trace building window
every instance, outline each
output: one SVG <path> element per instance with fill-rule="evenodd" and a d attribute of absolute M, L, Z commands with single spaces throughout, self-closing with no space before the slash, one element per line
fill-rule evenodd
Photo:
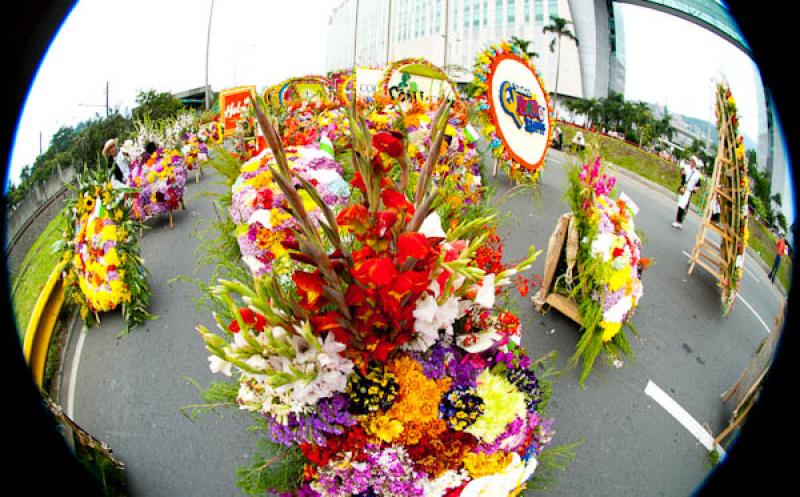
<path fill-rule="evenodd" d="M 507 14 L 508 18 L 507 19 L 509 24 L 513 24 L 515 21 L 515 0 L 508 0 L 507 10 Z"/>
<path fill-rule="evenodd" d="M 502 24 L 502 18 L 503 0 L 496 0 L 495 3 L 495 25 L 498 26 Z"/>
<path fill-rule="evenodd" d="M 463 4 L 464 8 L 464 23 L 463 25 L 466 29 L 469 25 L 470 3 L 469 5 L 470 0 L 464 0 Z"/>
<path fill-rule="evenodd" d="M 475 0 L 473 4 L 473 27 L 478 27 L 480 24 L 480 0 Z M 485 12 L 482 14 L 485 16 Z"/>
<path fill-rule="evenodd" d="M 557 16 L 559 15 L 558 8 L 558 0 L 548 0 L 548 17 Z"/>
<path fill-rule="evenodd" d="M 535 24 L 543 25 L 544 18 L 543 5 L 543 0 L 535 0 Z"/>
<path fill-rule="evenodd" d="M 524 20 L 527 25 L 530 21 L 530 0 L 524 0 L 524 7 L 523 5 L 524 11 Z"/>
<path fill-rule="evenodd" d="M 435 23 L 434 21 L 435 28 L 435 32 L 439 34 L 441 27 L 441 4 L 442 0 L 436 0 L 435 17 Z"/>
<path fill-rule="evenodd" d="M 488 21 L 488 0 L 484 0 L 483 3 L 483 26 L 486 26 Z"/>

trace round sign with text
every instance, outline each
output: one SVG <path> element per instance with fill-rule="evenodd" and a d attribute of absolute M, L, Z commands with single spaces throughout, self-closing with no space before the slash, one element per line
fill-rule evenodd
<path fill-rule="evenodd" d="M 493 120 L 496 124 L 497 131 L 508 153 L 524 170 L 535 171 L 542 165 L 550 143 L 551 125 L 547 95 L 540 80 L 528 61 L 514 54 L 498 54 L 492 62 L 487 84 L 488 101 Z"/>

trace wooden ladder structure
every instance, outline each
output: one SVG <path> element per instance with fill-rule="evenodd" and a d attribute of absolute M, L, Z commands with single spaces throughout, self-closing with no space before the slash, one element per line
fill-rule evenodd
<path fill-rule="evenodd" d="M 715 277 L 723 291 L 722 299 L 725 316 L 729 312 L 735 299 L 740 277 L 738 268 L 743 267 L 744 242 L 744 227 L 747 221 L 747 192 L 743 184 L 747 170 L 742 167 L 743 161 L 736 158 L 737 136 L 733 122 L 725 104 L 727 88 L 718 84 L 716 103 L 719 137 L 718 147 L 709 188 L 709 195 L 702 216 L 702 222 L 689 263 L 688 274 L 692 274 L 696 264 L 705 269 Z M 719 219 L 716 223 L 711 219 L 715 203 L 719 206 Z M 719 244 L 708 237 L 712 232 L 719 236 Z"/>

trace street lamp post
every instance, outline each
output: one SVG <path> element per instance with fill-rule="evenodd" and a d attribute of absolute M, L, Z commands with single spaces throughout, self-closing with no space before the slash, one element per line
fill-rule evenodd
<path fill-rule="evenodd" d="M 353 59 L 353 70 L 355 71 L 356 66 L 357 52 L 358 25 L 359 4 L 359 0 L 356 0 L 355 12 L 354 29 L 354 36 Z"/>
<path fill-rule="evenodd" d="M 207 34 L 206 58 L 205 69 L 205 86 L 204 90 L 205 94 L 205 103 L 206 109 L 210 109 L 210 95 L 208 78 L 209 56 L 210 39 L 212 19 L 214 4 L 214 0 L 211 0 L 211 5 L 209 13 L 208 29 Z"/>

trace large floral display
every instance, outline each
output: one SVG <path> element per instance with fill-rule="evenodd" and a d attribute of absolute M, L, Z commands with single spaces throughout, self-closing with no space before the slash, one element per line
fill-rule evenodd
<path fill-rule="evenodd" d="M 606 174 L 602 160 L 598 156 L 595 161 L 572 169 L 569 174 L 568 196 L 578 235 L 577 272 L 570 294 L 577 299 L 583 333 L 570 364 L 575 365 L 579 359 L 583 359 L 583 371 L 579 381 L 584 382 L 600 352 L 604 349 L 611 361 L 620 361 L 623 355 L 632 354 L 628 339 L 622 330 L 624 326 L 636 332 L 631 319 L 643 293 L 641 274 L 650 261 L 642 256 L 642 244 L 636 232 L 634 220 L 638 208 L 626 195 L 612 196 L 617 178 Z"/>
<path fill-rule="evenodd" d="M 243 260 L 253 275 L 258 277 L 273 273 L 276 267 L 286 266 L 290 261 L 285 244 L 295 242 L 294 230 L 299 226 L 295 218 L 282 208 L 286 199 L 274 178 L 271 169 L 277 166 L 274 154 L 267 148 L 241 166 L 241 173 L 232 186 L 231 218 L 236 225 L 237 239 Z M 298 185 L 303 180 L 313 185 L 328 208 L 338 210 L 346 201 L 349 195 L 349 186 L 342 177 L 343 169 L 328 153 L 313 145 L 298 147 L 289 147 L 284 151 L 286 160 Z M 323 215 L 323 211 L 314 202 L 309 190 L 301 188 L 299 195 L 309 219 L 315 224 Z"/>
<path fill-rule="evenodd" d="M 477 55 L 473 68 L 472 94 L 476 120 L 492 154 L 511 179 L 518 182 L 537 183 L 543 167 L 545 155 L 550 142 L 551 129 L 550 124 L 551 105 L 543 83 L 528 56 L 515 45 L 504 42 L 489 47 Z M 500 70 L 500 64 L 506 65 Z"/>
<path fill-rule="evenodd" d="M 729 314 L 736 300 L 737 291 L 744 272 L 744 256 L 749 239 L 748 218 L 749 213 L 748 200 L 750 191 L 748 170 L 745 158 L 745 148 L 743 137 L 739 132 L 739 119 L 736 102 L 728 85 L 724 83 L 717 83 L 717 105 L 715 109 L 718 132 L 722 140 L 729 140 L 719 144 L 728 162 L 728 168 L 721 164 L 715 164 L 715 168 L 723 168 L 717 175 L 717 183 L 710 186 L 722 190 L 726 196 L 716 195 L 721 207 L 720 225 L 729 232 L 729 236 L 722 239 L 721 244 L 722 252 L 731 255 L 722 266 L 723 272 L 720 284 L 722 288 L 721 301 L 725 317 Z"/>
<path fill-rule="evenodd" d="M 158 147 L 152 154 L 144 153 L 131 162 L 128 180 L 128 185 L 138 191 L 132 201 L 131 213 L 134 218 L 143 221 L 161 213 L 170 212 L 183 205 L 183 197 L 187 174 L 183 155 L 176 150 L 167 150 Z"/>
<path fill-rule="evenodd" d="M 124 332 L 152 317 L 147 311 L 150 295 L 146 269 L 140 256 L 136 234 L 136 223 L 131 219 L 130 210 L 125 204 L 122 192 L 112 189 L 105 167 L 78 174 L 76 194 L 65 201 L 64 215 L 67 221 L 67 228 L 59 245 L 66 263 L 63 274 L 67 301 L 78 307 L 87 327 L 95 325 L 100 320 L 99 313 L 112 311 L 121 306 L 126 325 Z"/>
<path fill-rule="evenodd" d="M 531 359 L 519 344 L 522 331 L 519 317 L 499 304 L 498 296 L 515 275 L 531 266 L 537 254 L 531 246 L 528 256 L 516 265 L 501 264 L 502 244 L 490 232 L 497 222 L 495 214 L 444 226 L 432 206 L 442 199 L 432 181 L 447 132 L 449 103 L 431 117 L 427 147 L 414 144 L 400 132 L 372 132 L 363 118 L 351 115 L 352 193 L 325 200 L 330 183 L 308 179 L 309 167 L 302 164 L 322 158 L 317 149 L 285 147 L 271 121 L 255 108 L 271 151 L 244 165 L 234 190 L 234 221 L 265 225 L 257 218 L 286 222 L 293 230 L 263 234 L 289 263 L 283 271 L 270 270 L 251 281 L 221 280 L 209 289 L 216 308 L 217 332 L 197 326 L 208 349 L 211 371 L 237 377 L 236 404 L 264 419 L 270 439 L 298 453 L 304 468 L 278 491 L 307 496 L 517 496 L 537 469 L 541 454 L 555 434 L 543 410 L 546 394 Z M 405 178 L 402 163 L 415 146 L 424 160 L 420 171 Z"/>

